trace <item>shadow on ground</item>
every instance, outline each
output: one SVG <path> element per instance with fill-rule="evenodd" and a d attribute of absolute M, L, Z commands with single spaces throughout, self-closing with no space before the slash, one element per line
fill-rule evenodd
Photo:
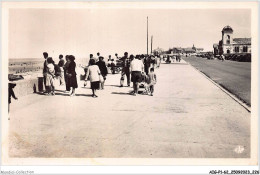
<path fill-rule="evenodd" d="M 120 85 L 103 85 L 105 86 L 118 87 L 120 87 Z"/>
<path fill-rule="evenodd" d="M 129 93 L 122 92 L 113 92 L 110 94 L 123 95 L 132 95 L 128 92 Z"/>

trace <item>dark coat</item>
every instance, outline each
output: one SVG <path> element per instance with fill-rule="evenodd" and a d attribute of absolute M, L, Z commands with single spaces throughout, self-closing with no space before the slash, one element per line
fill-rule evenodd
<path fill-rule="evenodd" d="M 8 95 L 8 101 L 9 105 L 11 102 L 11 98 L 12 96 L 15 100 L 16 98 L 16 97 L 14 93 L 13 88 L 17 85 L 10 83 L 8 83 L 8 90 L 9 88 Z"/>
<path fill-rule="evenodd" d="M 43 66 L 43 73 L 47 73 L 48 72 L 47 65 L 47 59 L 45 59 Z"/>
<path fill-rule="evenodd" d="M 76 75 L 77 75 L 75 70 L 76 68 L 76 63 L 74 62 L 70 62 L 69 66 L 68 67 L 66 76 L 68 77 L 68 83 L 69 87 L 78 88 L 77 79 Z"/>
<path fill-rule="evenodd" d="M 65 63 L 64 59 L 60 59 L 59 63 L 58 64 L 59 67 L 63 67 Z"/>
<path fill-rule="evenodd" d="M 99 68 L 102 75 L 106 76 L 108 72 L 107 73 L 107 68 L 105 62 L 103 61 L 99 61 L 95 64 L 97 64 Z"/>

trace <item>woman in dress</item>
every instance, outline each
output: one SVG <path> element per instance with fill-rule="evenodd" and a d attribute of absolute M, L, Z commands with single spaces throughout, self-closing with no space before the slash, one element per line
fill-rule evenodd
<path fill-rule="evenodd" d="M 103 81 L 100 81 L 100 90 L 103 90 L 104 89 L 104 85 L 106 78 L 107 74 L 108 74 L 106 65 L 103 59 L 105 58 L 101 57 L 103 56 L 99 57 L 99 61 L 95 64 L 98 66 L 102 76 L 103 76 Z"/>
<path fill-rule="evenodd" d="M 69 66 L 70 60 L 69 59 L 69 55 L 66 55 L 65 59 L 66 57 L 66 62 L 63 67 L 64 71 L 64 76 L 65 80 L 66 88 L 65 92 L 69 92 L 70 90 L 69 83 L 68 85 L 68 80 L 67 71 Z"/>
<path fill-rule="evenodd" d="M 53 57 L 48 57 L 47 60 L 47 67 L 46 82 L 46 86 L 48 87 L 47 90 L 48 88 L 48 93 L 45 95 L 55 95 L 55 71 L 54 62 L 52 58 Z"/>
<path fill-rule="evenodd" d="M 85 81 L 89 80 L 88 79 L 88 75 L 91 83 L 92 95 L 93 98 L 99 97 L 96 94 L 96 90 L 99 89 L 100 78 L 99 76 L 101 75 L 99 67 L 95 64 L 95 60 L 91 59 L 89 63 L 90 63 L 89 67 L 87 71 Z"/>
<path fill-rule="evenodd" d="M 71 89 L 71 93 L 70 96 L 75 96 L 75 89 L 78 88 L 77 79 L 76 75 L 77 75 L 75 70 L 76 68 L 75 57 L 72 55 L 70 55 L 69 58 L 70 62 L 67 70 L 66 75 L 68 77 L 67 81 L 68 79 L 68 84 Z"/>

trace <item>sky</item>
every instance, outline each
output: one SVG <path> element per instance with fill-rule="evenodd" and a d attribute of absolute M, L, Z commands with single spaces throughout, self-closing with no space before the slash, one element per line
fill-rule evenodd
<path fill-rule="evenodd" d="M 46 51 L 51 56 L 55 58 L 60 54 L 64 55 L 69 54 L 75 55 L 76 58 L 87 58 L 91 52 L 95 55 L 99 52 L 105 57 L 117 53 L 121 56 L 126 51 L 131 54 L 137 54 L 146 53 L 146 49 L 147 15 L 149 18 L 149 52 L 150 50 L 150 38 L 153 34 L 153 48 L 159 47 L 167 50 L 172 47 L 192 47 L 193 43 L 197 47 L 204 48 L 205 51 L 212 51 L 213 44 L 221 40 L 221 31 L 226 25 L 230 25 L 234 31 L 234 38 L 251 37 L 251 11 L 246 9 L 218 9 L 214 10 L 206 9 L 10 9 L 9 14 L 9 58 L 42 58 L 42 53 Z"/>

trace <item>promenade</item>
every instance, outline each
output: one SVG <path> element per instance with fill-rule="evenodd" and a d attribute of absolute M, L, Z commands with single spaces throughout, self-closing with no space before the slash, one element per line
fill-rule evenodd
<path fill-rule="evenodd" d="M 128 93 L 132 91 L 132 86 L 119 88 L 120 74 L 113 75 L 109 74 L 105 86 L 105 90 L 97 91 L 98 98 L 92 98 L 89 84 L 85 89 L 81 80 L 75 97 L 71 97 L 61 91 L 65 87 L 60 87 L 55 96 L 46 96 L 39 94 L 31 94 L 12 101 L 9 125 L 9 156 L 14 157 L 84 158 L 250 158 L 250 113 L 241 106 L 192 67 L 183 61 L 181 63 L 167 64 L 161 64 L 161 68 L 155 70 L 158 80 L 155 89 L 154 96 L 141 95 L 133 96 Z M 238 146 L 245 149 L 240 152 L 235 151 Z"/>

